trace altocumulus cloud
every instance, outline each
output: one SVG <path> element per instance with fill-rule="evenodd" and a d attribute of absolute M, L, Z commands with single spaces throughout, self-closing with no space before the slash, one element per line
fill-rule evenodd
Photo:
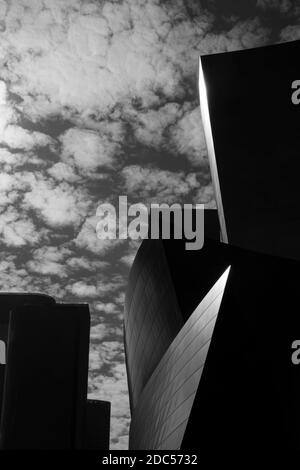
<path fill-rule="evenodd" d="M 229 5 L 226 14 L 218 15 L 215 2 L 139 0 L 110 1 L 70 0 L 0 0 L 0 239 L 1 245 L 0 268 L 0 285 L 2 290 L 48 292 L 60 301 L 89 302 L 92 316 L 89 387 L 89 396 L 112 401 L 111 446 L 117 449 L 126 448 L 130 418 L 122 336 L 122 312 L 128 272 L 138 246 L 136 242 L 97 240 L 95 229 L 97 223 L 96 208 L 102 202 L 115 202 L 119 194 L 127 194 L 129 201 L 152 202 L 203 202 L 210 207 L 215 205 L 207 160 L 206 150 L 198 105 L 197 78 L 198 55 L 252 47 L 268 43 L 270 37 L 283 41 L 298 37 L 299 10 L 289 1 L 259 0 L 247 17 L 241 12 L 231 11 Z M 269 11 L 286 17 L 280 28 L 273 32 L 268 18 Z"/>

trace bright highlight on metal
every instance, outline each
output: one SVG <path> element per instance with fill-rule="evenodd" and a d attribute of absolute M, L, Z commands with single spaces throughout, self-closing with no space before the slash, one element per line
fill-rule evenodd
<path fill-rule="evenodd" d="M 199 84 L 200 106 L 207 147 L 210 167 L 213 183 L 217 206 L 220 224 L 221 232 L 221 241 L 228 244 L 228 240 L 226 227 L 223 207 L 220 186 L 219 182 L 217 165 L 216 161 L 214 145 L 211 127 L 209 111 L 208 104 L 207 91 L 200 56 L 199 61 Z"/>

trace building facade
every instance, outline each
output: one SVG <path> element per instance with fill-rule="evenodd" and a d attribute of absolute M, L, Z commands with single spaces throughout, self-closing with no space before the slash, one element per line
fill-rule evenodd
<path fill-rule="evenodd" d="M 167 263 L 165 277 L 172 278 L 174 299 L 168 302 L 176 304 L 182 319 L 182 328 L 168 337 L 168 344 L 157 352 L 155 338 L 150 336 L 147 350 L 151 358 L 151 348 L 157 355 L 157 364 L 132 404 L 131 408 L 130 449 L 196 449 L 205 453 L 216 448 L 229 449 L 233 444 L 246 452 L 256 449 L 271 450 L 276 443 L 281 449 L 300 450 L 300 432 L 298 427 L 300 379 L 298 370 L 291 360 L 293 341 L 300 336 L 300 316 L 295 306 L 300 300 L 299 285 L 299 261 L 259 254 L 207 239 L 203 248 L 197 254 L 185 252 L 182 241 L 158 241 L 144 240 L 141 249 L 146 245 L 161 244 L 160 251 L 154 248 L 150 259 L 160 265 L 159 253 L 163 252 Z M 147 315 L 141 303 L 125 310 L 125 318 Z M 164 305 L 159 302 L 161 292 L 152 290 L 152 302 L 158 304 L 157 315 L 164 316 Z M 142 278 L 130 287 L 139 289 L 142 296 L 148 279 Z M 167 306 L 165 317 L 160 324 L 164 325 L 172 320 Z M 138 252 L 134 264 L 148 262 Z M 189 269 L 184 271 L 181 258 L 186 258 Z M 129 377 L 131 363 L 127 361 Z M 132 344 L 126 343 L 126 352 Z M 144 327 L 145 321 L 139 320 Z"/>
<path fill-rule="evenodd" d="M 0 367 L 0 450 L 30 449 L 35 450 L 43 449 L 58 450 L 92 449 L 97 450 L 108 449 L 110 414 L 110 403 L 87 399 L 88 364 L 89 352 L 90 320 L 88 304 L 57 304 L 54 299 L 45 295 L 35 294 L 0 293 L 0 338 L 6 352 Z"/>
<path fill-rule="evenodd" d="M 194 449 L 207 456 L 217 451 L 235 454 L 237 450 L 247 455 L 272 455 L 276 452 L 300 451 L 299 405 L 300 373 L 291 359 L 293 342 L 300 337 L 299 293 L 300 269 L 299 164 L 299 141 L 297 131 L 300 109 L 291 101 L 291 85 L 299 72 L 296 59 L 300 51 L 300 41 L 293 43 L 201 58 L 199 76 L 201 108 L 218 210 L 206 212 L 204 220 L 205 241 L 202 250 L 186 251 L 184 240 L 144 240 L 136 256 L 129 279 L 125 309 L 125 346 L 131 406 L 130 449 L 183 450 Z M 220 222 L 216 230 L 216 218 Z"/>

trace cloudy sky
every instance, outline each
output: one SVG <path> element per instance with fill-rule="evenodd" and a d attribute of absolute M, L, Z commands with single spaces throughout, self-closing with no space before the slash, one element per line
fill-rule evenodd
<path fill-rule="evenodd" d="M 236 50 L 300 38 L 300 7 L 290 0 L 174 0 L 170 1 L 146 0 L 0 0 L 0 237 L 1 247 L 0 290 L 44 292 L 52 295 L 59 301 L 89 302 L 92 317 L 89 386 L 89 397 L 111 400 L 112 404 L 111 447 L 117 449 L 127 448 L 129 412 L 122 332 L 122 310 L 128 272 L 138 244 L 125 241 L 102 241 L 96 238 L 96 207 L 103 202 L 115 202 L 119 195 L 128 195 L 129 202 L 198 202 L 214 208 L 214 201 L 200 116 L 197 83 L 198 54 Z"/>

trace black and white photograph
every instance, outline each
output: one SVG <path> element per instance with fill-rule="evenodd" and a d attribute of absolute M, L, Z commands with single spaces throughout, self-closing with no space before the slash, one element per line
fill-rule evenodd
<path fill-rule="evenodd" d="M 11 455 L 37 456 L 37 451 L 69 451 L 69 462 L 93 463 L 131 468 L 141 465 L 198 465 L 213 457 L 252 459 L 300 456 L 300 4 L 298 0 L 0 0 L 0 461 L 9 461 Z"/>

